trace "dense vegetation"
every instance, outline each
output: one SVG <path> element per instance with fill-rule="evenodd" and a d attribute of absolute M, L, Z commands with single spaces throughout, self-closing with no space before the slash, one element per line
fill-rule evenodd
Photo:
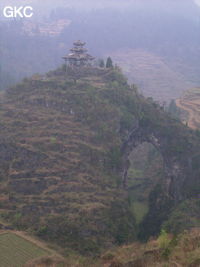
<path fill-rule="evenodd" d="M 177 119 L 173 118 L 151 99 L 146 99 L 138 93 L 135 86 L 129 86 L 126 79 L 118 68 L 89 68 L 75 70 L 61 68 L 43 75 L 35 75 L 8 90 L 1 99 L 0 115 L 1 121 L 0 145 L 1 151 L 0 163 L 1 169 L 0 177 L 1 219 L 10 223 L 12 227 L 22 230 L 28 230 L 46 240 L 56 243 L 63 248 L 63 254 L 68 255 L 73 249 L 83 254 L 97 255 L 101 250 L 114 245 L 118 245 L 135 240 L 138 233 L 142 239 L 159 233 L 162 226 L 169 230 L 171 224 L 176 233 L 176 209 L 180 210 L 182 217 L 190 211 L 190 204 L 186 203 L 185 207 L 179 206 L 183 200 L 190 201 L 192 197 L 195 202 L 199 192 L 199 151 L 200 137 Z M 152 144 L 148 150 L 151 159 L 155 158 L 152 171 L 143 172 L 141 176 L 146 175 L 144 182 L 139 181 L 140 190 L 133 186 L 138 182 L 136 172 L 136 156 L 130 154 L 134 147 L 144 143 Z M 197 226 L 198 216 L 195 212 L 191 213 L 194 222 L 183 224 L 182 229 Z M 132 163 L 129 173 L 129 179 L 128 184 L 124 175 L 127 170 L 126 158 L 130 156 Z M 143 187 L 150 176 L 149 188 Z M 141 203 L 144 211 L 138 215 Z"/>
<path fill-rule="evenodd" d="M 160 234 L 158 238 L 150 241 L 145 244 L 134 243 L 129 245 L 122 246 L 107 252 L 101 257 L 102 261 L 98 265 L 97 263 L 95 267 L 102 266 L 101 264 L 111 264 L 107 266 L 118 266 L 122 267 L 141 266 L 156 267 L 154 266 L 167 267 L 175 266 L 188 267 L 198 267 L 200 263 L 200 250 L 199 246 L 200 238 L 200 229 L 193 229 L 190 231 L 186 231 L 178 235 L 170 235 L 163 230 Z"/>
<path fill-rule="evenodd" d="M 50 73 L 45 76 L 35 76 L 24 81 L 6 92 L 1 111 L 1 122 L 3 126 L 1 134 L 3 151 L 1 164 L 2 168 L 1 180 L 2 186 L 1 193 L 4 199 L 1 204 L 2 216 L 19 229 L 31 229 L 42 238 L 57 241 L 63 248 L 67 245 L 82 252 L 96 253 L 100 247 L 122 242 L 133 239 L 135 235 L 134 226 L 134 217 L 129 209 L 126 193 L 121 188 L 121 178 L 119 173 L 120 157 L 120 147 L 122 142 L 119 132 L 125 137 L 130 126 L 129 112 L 130 106 L 123 105 L 134 99 L 134 92 L 128 85 L 124 77 L 116 70 L 105 70 L 91 69 L 82 74 L 81 78 L 70 69 L 68 75 L 61 70 Z M 122 99 L 121 92 L 125 92 Z M 122 130 L 119 125 L 123 125 Z"/>

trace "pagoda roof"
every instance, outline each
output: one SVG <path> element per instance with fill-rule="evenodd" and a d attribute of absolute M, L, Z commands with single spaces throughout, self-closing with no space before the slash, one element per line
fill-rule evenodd
<path fill-rule="evenodd" d="M 75 46 L 83 46 L 87 43 L 83 42 L 80 42 L 82 41 L 78 40 L 73 43 Z"/>
<path fill-rule="evenodd" d="M 87 52 L 87 49 L 80 47 L 75 47 L 71 49 L 70 50 L 70 51 L 75 52 Z"/>
<path fill-rule="evenodd" d="M 68 58 L 68 60 L 72 59 L 77 60 L 92 60 L 95 58 L 88 54 L 81 54 L 71 53 L 67 55 L 62 58 L 67 60 Z"/>
<path fill-rule="evenodd" d="M 96 58 L 90 55 L 91 54 L 86 54 L 88 59 L 91 60 L 95 59 Z"/>

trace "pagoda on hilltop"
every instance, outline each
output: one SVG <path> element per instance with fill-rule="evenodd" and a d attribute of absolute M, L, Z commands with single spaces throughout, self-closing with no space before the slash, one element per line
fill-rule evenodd
<path fill-rule="evenodd" d="M 90 55 L 87 53 L 87 49 L 84 47 L 86 43 L 79 40 L 73 43 L 74 47 L 71 49 L 69 50 L 72 52 L 62 58 L 65 60 L 66 65 L 72 66 L 73 67 L 77 67 L 90 65 L 90 63 L 93 59 L 94 61 L 94 57 Z"/>

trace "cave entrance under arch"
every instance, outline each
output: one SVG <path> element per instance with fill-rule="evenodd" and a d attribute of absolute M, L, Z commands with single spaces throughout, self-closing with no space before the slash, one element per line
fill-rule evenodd
<path fill-rule="evenodd" d="M 128 157 L 129 165 L 127 172 L 126 186 L 128 193 L 129 201 L 131 209 L 134 214 L 136 218 L 136 223 L 139 224 L 141 223 L 144 217 L 148 213 L 149 207 L 149 196 L 154 187 L 161 181 L 164 176 L 164 172 L 163 159 L 161 154 L 155 146 L 148 142 L 142 142 L 132 149 Z"/>

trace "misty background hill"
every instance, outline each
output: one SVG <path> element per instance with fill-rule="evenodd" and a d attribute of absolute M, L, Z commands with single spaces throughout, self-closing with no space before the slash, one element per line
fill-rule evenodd
<path fill-rule="evenodd" d="M 1 81 L 0 88 L 4 89 L 22 78 L 37 72 L 44 72 L 63 64 L 61 57 L 67 53 L 74 40 L 79 39 L 86 41 L 91 54 L 97 58 L 105 58 L 110 54 L 115 62 L 122 67 L 131 82 L 135 82 L 145 95 L 162 101 L 166 101 L 180 96 L 184 90 L 199 85 L 200 81 L 199 75 L 200 63 L 199 59 L 200 53 L 200 7 L 193 1 L 188 0 L 178 1 L 162 1 L 158 0 L 142 1 L 63 1 L 46 1 L 29 0 L 25 1 L 17 1 L 18 5 L 31 4 L 34 8 L 35 14 L 32 20 L 28 19 L 14 20 L 1 18 L 0 31 L 0 64 L 1 69 L 0 76 Z M 7 4 L 8 0 L 2 0 L 0 6 L 1 10 Z M 16 0 L 8 2 L 16 6 Z M 54 30 L 53 35 L 50 29 Z"/>

